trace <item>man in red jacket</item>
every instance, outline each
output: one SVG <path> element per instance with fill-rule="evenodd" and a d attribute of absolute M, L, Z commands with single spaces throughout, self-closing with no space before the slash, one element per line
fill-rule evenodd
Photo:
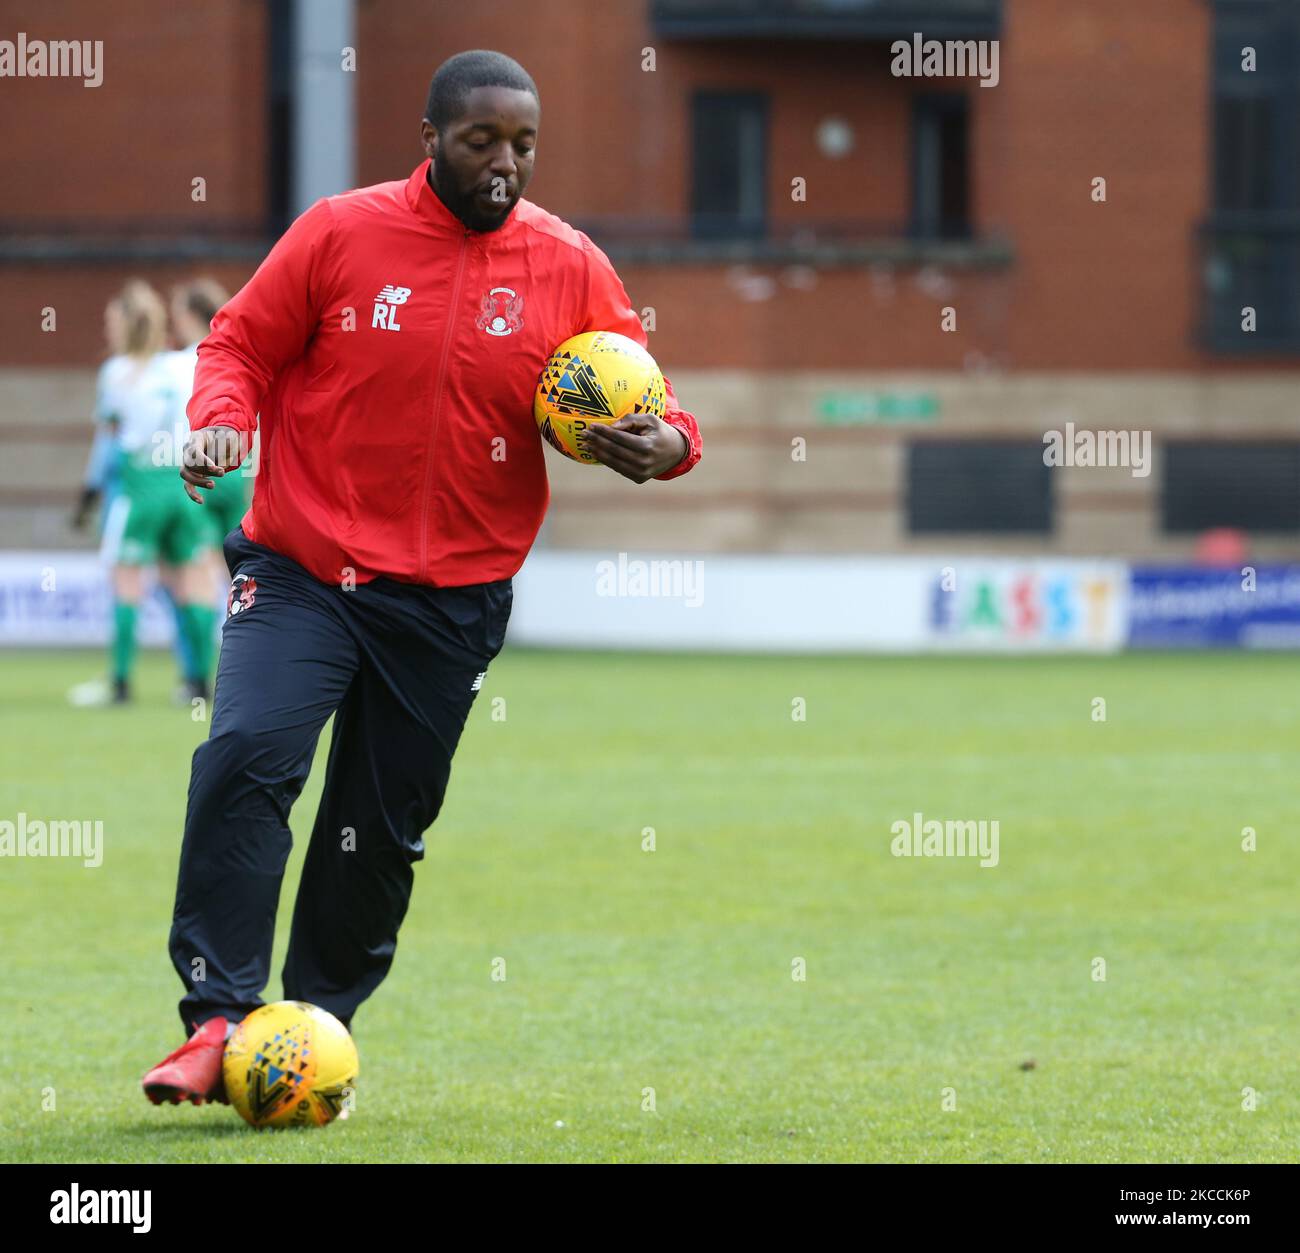
<path fill-rule="evenodd" d="M 279 886 L 290 847 L 289 812 L 307 778 L 320 730 L 336 715 L 326 778 L 297 897 L 283 976 L 285 996 L 329 1009 L 345 1023 L 388 973 L 426 831 L 441 807 L 457 742 L 488 665 L 502 648 L 516 574 L 537 534 L 549 499 L 543 447 L 531 413 L 535 384 L 550 351 L 575 333 L 606 329 L 648 342 L 609 258 L 585 235 L 522 197 L 533 172 L 540 112 L 536 86 L 520 65 L 499 53 L 476 51 L 453 56 L 433 77 L 421 133 L 427 157 L 409 178 L 320 200 L 292 225 L 247 284 L 220 312 L 200 350 L 189 414 L 192 432 L 182 476 L 193 500 L 241 461 L 261 417 L 260 461 L 251 508 L 224 545 L 232 581 L 209 738 L 195 751 L 169 950 L 187 991 L 179 1006 L 188 1041 L 143 1077 L 153 1102 L 222 1100 L 221 1052 L 230 1027 L 254 1009 L 268 980 Z M 698 425 L 667 386 L 666 419 L 643 415 L 589 428 L 588 447 L 600 462 L 637 483 L 683 475 L 702 455 Z"/>

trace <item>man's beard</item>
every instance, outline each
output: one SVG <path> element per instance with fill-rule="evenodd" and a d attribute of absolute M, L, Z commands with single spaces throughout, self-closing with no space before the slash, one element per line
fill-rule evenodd
<path fill-rule="evenodd" d="M 509 211 L 496 216 L 486 215 L 475 200 L 473 192 L 466 196 L 450 183 L 450 178 L 441 175 L 436 160 L 430 166 L 430 184 L 445 206 L 470 229 L 482 232 L 491 232 L 499 229 L 509 221 L 514 205 Z"/>

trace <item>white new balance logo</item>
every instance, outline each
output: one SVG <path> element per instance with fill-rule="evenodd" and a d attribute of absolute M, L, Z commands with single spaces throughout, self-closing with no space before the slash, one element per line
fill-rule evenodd
<path fill-rule="evenodd" d="M 385 285 L 375 299 L 372 327 L 396 331 L 401 329 L 396 317 L 396 306 L 404 304 L 411 294 L 411 289 L 399 286 Z"/>
<path fill-rule="evenodd" d="M 476 677 L 472 684 L 471 691 L 476 692 L 481 690 L 482 684 L 485 678 L 486 672 L 480 672 Z"/>

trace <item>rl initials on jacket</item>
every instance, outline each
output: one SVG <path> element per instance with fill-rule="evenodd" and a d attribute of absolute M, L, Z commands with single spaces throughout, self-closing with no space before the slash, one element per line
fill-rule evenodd
<path fill-rule="evenodd" d="M 542 445 L 531 411 L 535 383 L 550 352 L 571 335 L 590 330 L 613 330 L 649 347 L 644 330 L 610 261 L 586 235 L 523 198 L 497 232 L 471 231 L 446 208 L 427 183 L 428 160 L 408 178 L 320 200 L 290 227 L 245 287 L 220 311 L 201 346 L 189 412 L 192 429 L 227 424 L 250 436 L 261 422 L 261 461 L 244 533 L 294 559 L 324 582 L 336 582 L 349 566 L 361 583 L 383 573 L 400 580 L 451 586 L 503 579 L 517 573 L 540 527 L 550 497 Z M 694 416 L 681 410 L 668 381 L 666 420 L 687 434 L 691 451 L 663 480 L 686 473 L 701 456 L 700 434 Z"/>

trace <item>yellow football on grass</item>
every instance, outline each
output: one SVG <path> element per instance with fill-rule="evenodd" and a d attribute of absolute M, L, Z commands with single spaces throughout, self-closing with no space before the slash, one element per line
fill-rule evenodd
<path fill-rule="evenodd" d="M 359 1068 L 358 1052 L 352 1037 L 338 1018 L 317 1006 L 295 1000 L 263 1005 L 243 1019 L 227 1041 L 223 1057 L 223 1073 L 227 1098 L 247 1123 L 255 1127 L 324 1126 L 350 1107 Z"/>

